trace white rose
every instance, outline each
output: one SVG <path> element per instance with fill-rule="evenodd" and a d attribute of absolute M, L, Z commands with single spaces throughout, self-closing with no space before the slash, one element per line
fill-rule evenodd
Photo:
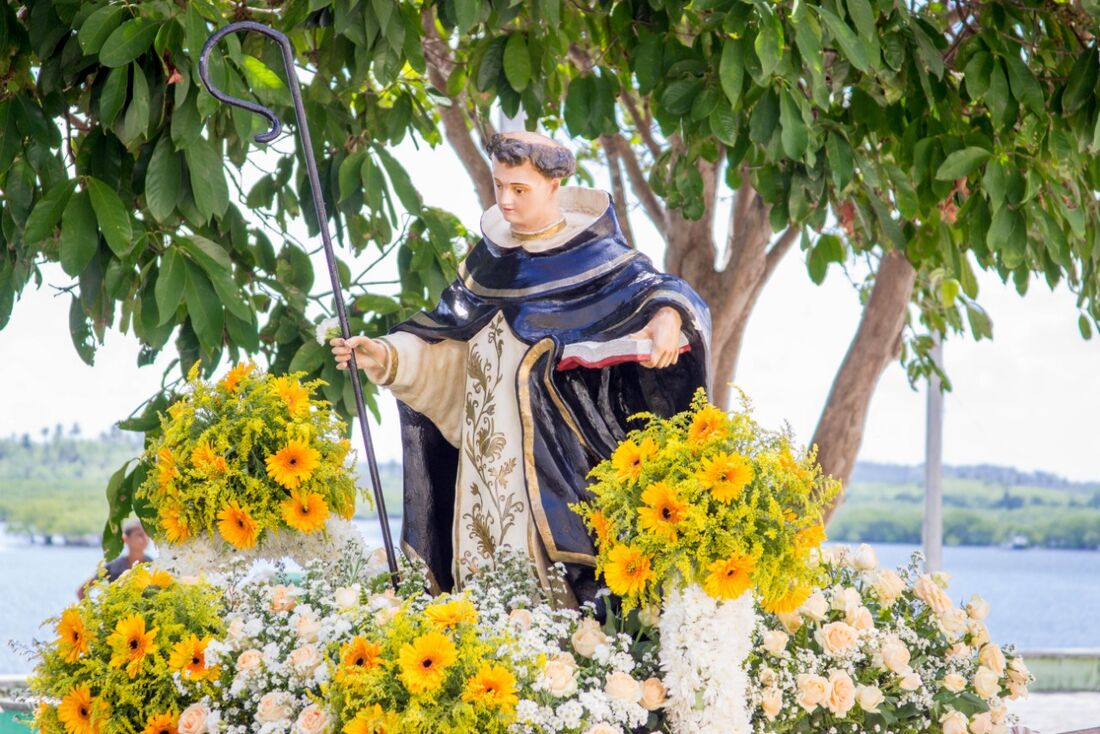
<path fill-rule="evenodd" d="M 950 692 L 957 693 L 962 691 L 966 686 L 966 681 L 964 677 L 956 673 L 946 674 L 943 680 L 943 687 Z"/>
<path fill-rule="evenodd" d="M 196 703 L 187 707 L 180 715 L 177 727 L 179 734 L 205 734 L 208 728 L 207 723 L 209 713 L 204 704 Z"/>
<path fill-rule="evenodd" d="M 984 621 L 989 613 L 990 607 L 989 603 L 980 596 L 975 593 L 966 605 L 966 611 L 970 618 L 979 621 Z"/>
<path fill-rule="evenodd" d="M 321 629 L 321 623 L 312 613 L 299 616 L 295 626 L 296 633 L 299 639 L 304 642 L 316 642 Z"/>
<path fill-rule="evenodd" d="M 272 610 L 276 612 L 283 612 L 292 610 L 296 604 L 295 593 L 291 588 L 284 585 L 274 585 L 271 590 L 271 594 L 270 605 Z"/>
<path fill-rule="evenodd" d="M 660 608 L 656 605 L 649 605 L 644 607 L 639 611 L 638 618 L 640 623 L 645 627 L 657 627 L 660 621 Z"/>
<path fill-rule="evenodd" d="M 909 650 L 905 644 L 895 635 L 889 635 L 883 642 L 881 646 L 881 653 L 883 664 L 887 670 L 896 673 L 903 673 L 908 672 L 911 655 Z"/>
<path fill-rule="evenodd" d="M 920 676 L 915 672 L 910 670 L 904 674 L 899 682 L 899 686 L 902 690 L 909 691 L 914 691 L 921 687 L 922 681 Z"/>
<path fill-rule="evenodd" d="M 914 585 L 914 594 L 928 605 L 937 617 L 942 617 L 953 608 L 953 604 L 943 589 L 932 576 L 927 574 L 920 577 Z"/>
<path fill-rule="evenodd" d="M 813 620 L 819 622 L 824 620 L 828 610 L 828 603 L 823 594 L 819 591 L 815 591 L 802 605 L 798 610 L 803 616 L 808 617 Z"/>
<path fill-rule="evenodd" d="M 798 691 L 796 703 L 808 712 L 812 712 L 816 707 L 827 699 L 829 692 L 829 681 L 821 676 L 813 674 L 799 674 L 796 678 L 796 684 Z"/>
<path fill-rule="evenodd" d="M 786 631 L 791 634 L 795 634 L 802 627 L 803 621 L 801 615 L 796 612 L 790 613 L 777 613 L 777 618 Z"/>
<path fill-rule="evenodd" d="M 997 644 L 989 643 L 983 646 L 979 653 L 979 663 L 992 670 L 1000 676 L 1004 673 L 1006 662 L 1005 657 L 1001 649 Z"/>
<path fill-rule="evenodd" d="M 970 719 L 969 730 L 971 734 L 992 734 L 993 728 L 992 718 L 990 712 L 984 712 L 975 715 Z"/>
<path fill-rule="evenodd" d="M 782 631 L 774 630 L 768 630 L 763 633 L 763 645 L 766 651 L 775 656 L 780 656 L 784 651 L 789 640 L 789 635 Z"/>
<path fill-rule="evenodd" d="M 872 584 L 872 588 L 876 595 L 883 604 L 888 607 L 892 605 L 901 594 L 905 591 L 906 585 L 903 579 L 894 571 L 887 569 L 881 569 L 875 575 Z"/>
<path fill-rule="evenodd" d="M 359 606 L 361 590 L 361 586 L 357 583 L 350 586 L 337 588 L 334 593 L 334 604 L 338 610 L 342 612 L 351 610 Z"/>
<path fill-rule="evenodd" d="M 845 717 L 855 704 L 856 689 L 854 683 L 848 673 L 838 670 L 834 670 L 829 677 L 830 688 L 825 705 L 832 713 L 841 718 Z"/>
<path fill-rule="evenodd" d="M 1030 680 L 1031 674 L 1022 657 L 1013 657 L 1008 666 L 1008 673 L 1010 680 L 1015 683 L 1026 685 Z"/>
<path fill-rule="evenodd" d="M 654 711 L 662 707 L 665 703 L 667 695 L 667 691 L 661 680 L 655 677 L 650 677 L 641 684 L 641 698 L 639 702 L 642 707 L 649 711 Z"/>
<path fill-rule="evenodd" d="M 999 676 L 996 672 L 983 665 L 979 667 L 973 678 L 972 682 L 976 693 L 983 699 L 988 699 L 998 694 L 1000 690 Z"/>
<path fill-rule="evenodd" d="M 518 628 L 524 630 L 529 629 L 533 621 L 533 616 L 529 610 L 520 608 L 512 610 L 509 615 L 509 621 Z"/>
<path fill-rule="evenodd" d="M 772 687 L 766 689 L 762 695 L 760 705 L 761 709 L 769 721 L 774 720 L 782 708 L 782 693 L 778 688 Z"/>
<path fill-rule="evenodd" d="M 951 711 L 940 718 L 940 723 L 943 730 L 943 734 L 967 734 L 968 725 L 969 723 L 967 717 L 959 711 Z"/>
<path fill-rule="evenodd" d="M 861 596 L 857 590 L 850 587 L 834 589 L 831 606 L 832 609 L 846 614 L 862 605 L 862 600 Z"/>
<path fill-rule="evenodd" d="M 237 659 L 237 669 L 240 673 L 251 674 L 260 668 L 262 661 L 262 653 L 256 649 L 249 649 L 242 652 Z"/>
<path fill-rule="evenodd" d="M 830 655 L 836 656 L 855 648 L 858 640 L 858 633 L 855 628 L 844 622 L 831 622 L 821 627 L 815 634 L 815 638 L 825 652 Z"/>
<path fill-rule="evenodd" d="M 303 709 L 299 715 L 296 722 L 296 727 L 299 734 L 325 734 L 329 730 L 331 722 L 330 718 L 326 712 L 315 704 L 311 704 Z"/>
<path fill-rule="evenodd" d="M 846 618 L 847 623 L 857 630 L 861 631 L 874 630 L 874 623 L 872 615 L 869 609 L 865 606 L 861 605 L 847 613 Z"/>
<path fill-rule="evenodd" d="M 941 589 L 946 590 L 949 585 L 950 579 L 951 577 L 949 573 L 945 571 L 937 571 L 931 574 L 933 580 Z"/>
<path fill-rule="evenodd" d="M 606 676 L 604 691 L 610 698 L 628 703 L 635 703 L 639 701 L 642 694 L 640 683 L 627 673 L 616 671 Z"/>
<path fill-rule="evenodd" d="M 598 621 L 592 618 L 585 618 L 578 626 L 571 639 L 572 644 L 577 653 L 587 658 L 592 658 L 597 647 L 607 644 L 608 638 L 601 628 Z"/>
<path fill-rule="evenodd" d="M 863 571 L 869 571 L 877 568 L 878 564 L 877 554 L 872 547 L 866 544 L 861 544 L 856 551 L 853 558 L 853 562 L 856 569 Z"/>
<path fill-rule="evenodd" d="M 319 652 L 312 644 L 306 644 L 292 651 L 289 657 L 290 662 L 295 671 L 300 675 L 305 677 L 311 674 L 323 661 Z"/>
<path fill-rule="evenodd" d="M 576 662 L 572 655 L 568 653 L 562 653 L 546 662 L 543 669 L 543 674 L 546 680 L 546 687 L 552 695 L 559 697 L 570 696 L 577 691 Z"/>
<path fill-rule="evenodd" d="M 940 626 L 951 638 L 955 638 L 967 629 L 967 625 L 968 619 L 964 610 L 956 608 L 950 610 L 939 619 Z"/>
<path fill-rule="evenodd" d="M 292 713 L 292 709 L 288 700 L 289 696 L 285 692 L 274 691 L 266 694 L 261 698 L 257 707 L 256 716 L 259 721 L 267 723 L 288 719 Z"/>
<path fill-rule="evenodd" d="M 885 697 L 880 688 L 873 686 L 862 685 L 857 688 L 856 695 L 856 699 L 861 709 L 869 713 L 878 713 L 878 708 L 883 702 Z"/>

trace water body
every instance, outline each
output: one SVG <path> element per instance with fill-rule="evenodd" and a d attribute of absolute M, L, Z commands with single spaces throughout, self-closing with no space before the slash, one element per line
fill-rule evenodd
<path fill-rule="evenodd" d="M 950 597 L 961 604 L 977 592 L 993 605 L 988 621 L 993 639 L 1001 644 L 1014 643 L 1022 650 L 1100 647 L 1100 552 L 1036 549 L 1020 551 L 978 547 L 952 547 L 944 549 L 944 569 L 951 574 Z M 101 556 L 97 549 L 35 546 L 0 536 L 0 674 L 28 673 L 32 664 L 9 644 L 28 646 L 33 639 L 47 640 L 55 636 L 52 627 L 39 627 L 44 619 L 57 614 L 75 599 L 75 589 L 90 575 Z M 906 545 L 879 544 L 875 547 L 884 566 L 904 565 L 915 547 Z M 370 548 L 381 544 L 376 521 L 357 522 Z M 399 537 L 399 523 L 393 523 L 394 538 Z"/>

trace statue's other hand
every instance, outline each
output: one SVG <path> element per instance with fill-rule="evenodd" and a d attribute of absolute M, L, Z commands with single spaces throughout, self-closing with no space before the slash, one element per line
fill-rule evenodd
<path fill-rule="evenodd" d="M 641 331 L 631 335 L 632 338 L 646 338 L 652 340 L 652 352 L 649 360 L 641 362 L 642 366 L 650 368 L 664 368 L 677 363 L 680 353 L 679 347 L 682 319 L 678 311 L 671 307 L 665 306 L 658 311 Z"/>
<path fill-rule="evenodd" d="M 346 340 L 339 337 L 333 338 L 330 342 L 338 369 L 347 369 L 352 350 L 355 350 L 357 366 L 369 372 L 385 367 L 388 357 L 387 349 L 382 343 L 365 336 L 354 336 Z"/>

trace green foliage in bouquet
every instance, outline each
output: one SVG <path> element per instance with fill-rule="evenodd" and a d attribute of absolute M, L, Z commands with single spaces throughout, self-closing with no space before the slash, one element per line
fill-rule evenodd
<path fill-rule="evenodd" d="M 444 596 L 419 609 L 409 602 L 389 614 L 367 618 L 359 634 L 342 647 L 327 698 L 344 734 L 400 734 L 431 731 L 440 734 L 457 734 L 474 731 L 490 734 L 507 732 L 515 717 L 518 689 L 515 669 L 504 653 L 513 643 L 502 630 L 496 635 L 486 635 L 475 606 L 466 598 Z"/>
<path fill-rule="evenodd" d="M 689 410 L 665 420 L 650 414 L 637 415 L 647 421 L 643 429 L 632 431 L 611 457 L 591 470 L 593 500 L 576 506 L 597 538 L 597 568 L 612 592 L 624 598 L 624 608 L 660 601 L 662 585 L 677 574 L 685 583 L 699 583 L 714 599 L 732 599 L 755 587 L 769 609 L 795 609 L 809 594 L 816 578 L 810 552 L 825 539 L 821 518 L 824 509 L 840 490 L 839 483 L 822 475 L 812 452 L 796 452 L 787 433 L 767 431 L 751 419 L 749 402 L 742 394 L 740 411 L 729 414 L 710 404 L 700 389 Z"/>
<path fill-rule="evenodd" d="M 343 438 L 344 425 L 324 400 L 313 397 L 322 380 L 301 382 L 298 374 L 277 377 L 260 372 L 251 363 L 241 363 L 214 385 L 199 379 L 197 366 L 190 371 L 187 394 L 168 408 L 158 438 L 148 446 L 144 459 L 150 467 L 137 491 L 139 515 L 144 514 L 155 537 L 177 544 L 197 536 L 219 536 L 238 549 L 253 548 L 271 529 L 307 533 L 322 531 L 331 512 L 347 520 L 354 514 L 356 486 L 347 462 L 351 442 Z"/>
<path fill-rule="evenodd" d="M 223 634 L 220 595 L 205 583 L 184 583 L 159 570 L 151 573 L 140 563 L 114 583 L 99 580 L 84 599 L 50 621 L 56 623 L 57 639 L 38 649 L 38 663 L 29 684 L 33 694 L 43 700 L 36 711 L 34 727 L 42 734 L 161 734 L 175 730 L 179 714 L 188 704 L 213 693 L 218 670 L 205 664 L 206 645 Z"/>

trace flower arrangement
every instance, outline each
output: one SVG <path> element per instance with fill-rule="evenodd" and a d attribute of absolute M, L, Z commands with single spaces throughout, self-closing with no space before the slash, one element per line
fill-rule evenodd
<path fill-rule="evenodd" d="M 1022 658 L 990 641 L 985 621 L 990 605 L 976 595 L 963 607 L 956 606 L 948 595 L 946 574 L 921 574 L 922 554 L 915 553 L 908 567 L 895 571 L 879 568 L 874 551 L 864 544 L 853 554 L 845 547 L 825 549 L 822 554 L 828 582 L 793 612 L 763 615 L 754 634 L 754 652 L 749 659 L 756 732 L 834 731 L 839 732 L 888 731 L 898 734 L 1006 734 L 1015 718 L 1008 714 L 1003 701 L 1025 695 L 1032 678 Z"/>
<path fill-rule="evenodd" d="M 768 610 L 794 610 L 809 594 L 815 580 L 811 553 L 825 538 L 821 517 L 826 504 L 841 490 L 838 482 L 822 476 L 813 452 L 795 452 L 789 434 L 766 431 L 751 419 L 749 401 L 742 395 L 741 410 L 730 415 L 707 402 L 702 389 L 695 396 L 691 409 L 667 419 L 642 413 L 647 425 L 630 433 L 609 458 L 591 470 L 593 499 L 576 507 L 597 539 L 597 568 L 612 592 L 623 598 L 624 609 L 660 602 L 666 582 L 677 577 L 684 583 L 699 583 L 713 599 L 733 600 L 755 587 Z"/>
<path fill-rule="evenodd" d="M 181 713 L 190 703 L 212 692 L 219 670 L 207 660 L 206 651 L 223 632 L 219 591 L 204 583 L 183 583 L 163 571 L 151 571 L 140 563 L 111 585 L 102 580 L 93 585 L 85 598 L 52 621 L 56 623 L 57 639 L 37 649 L 39 661 L 29 682 L 32 693 L 42 701 L 35 714 L 35 727 L 43 734 L 175 734 Z"/>
<path fill-rule="evenodd" d="M 270 533 L 313 534 L 323 530 L 331 515 L 348 520 L 354 515 L 356 486 L 347 463 L 351 443 L 341 437 L 344 426 L 325 401 L 312 397 L 321 381 L 302 382 L 297 374 L 278 377 L 258 371 L 251 363 L 241 363 L 214 385 L 200 380 L 196 368 L 189 373 L 187 395 L 168 408 L 168 415 L 162 418 L 160 435 L 148 448 L 144 458 L 150 468 L 136 495 L 156 508 L 158 520 L 152 534 L 174 546 L 196 538 L 220 539 L 237 550 L 255 549 Z"/>

